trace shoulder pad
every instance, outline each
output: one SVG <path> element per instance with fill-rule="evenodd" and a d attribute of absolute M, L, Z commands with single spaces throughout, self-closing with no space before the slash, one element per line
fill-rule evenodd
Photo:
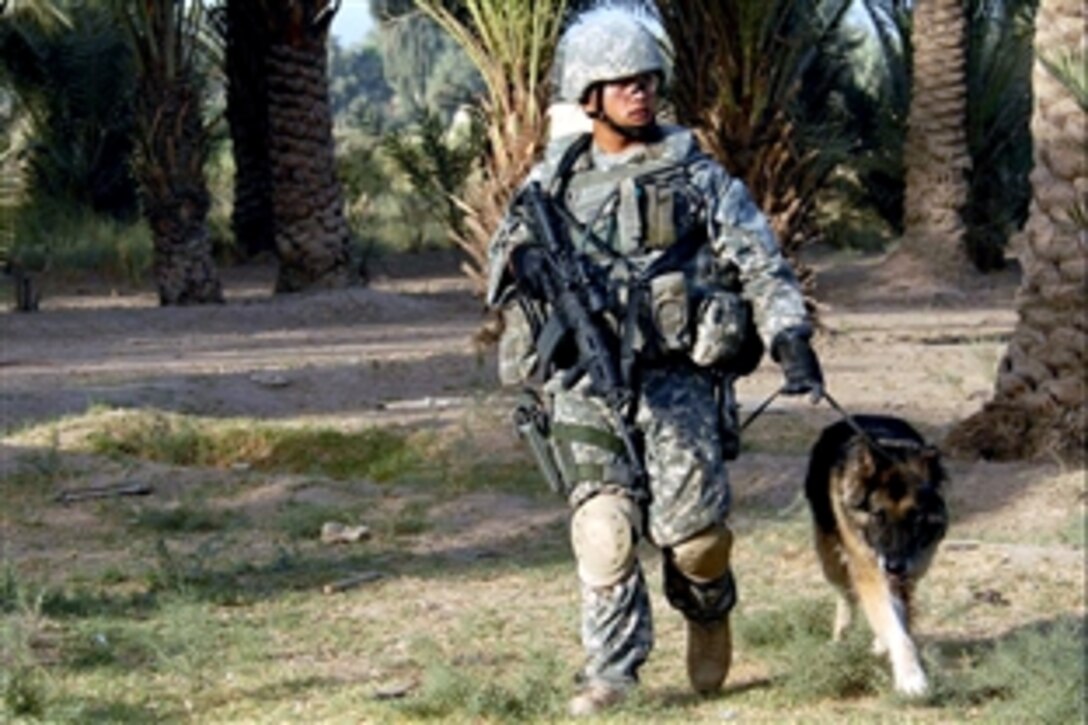
<path fill-rule="evenodd" d="M 678 163 L 694 161 L 706 155 L 702 150 L 694 133 L 689 129 L 681 126 L 669 125 L 662 125 L 664 137 L 655 144 L 656 155 L 661 159 Z"/>

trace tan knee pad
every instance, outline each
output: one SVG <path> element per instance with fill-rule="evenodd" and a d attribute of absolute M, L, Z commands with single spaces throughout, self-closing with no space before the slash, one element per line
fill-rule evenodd
<path fill-rule="evenodd" d="M 732 533 L 724 523 L 710 526 L 692 537 L 672 547 L 673 561 L 677 569 L 686 577 L 695 583 L 706 583 L 717 580 L 729 570 L 732 539 Z"/>
<path fill-rule="evenodd" d="M 577 560 L 579 578 L 588 585 L 596 587 L 610 586 L 619 582 L 629 574 L 635 560 L 635 536 L 640 516 L 638 508 L 627 496 L 609 493 L 603 493 L 590 498 L 577 509 L 572 518 L 571 527 L 572 546 Z"/>

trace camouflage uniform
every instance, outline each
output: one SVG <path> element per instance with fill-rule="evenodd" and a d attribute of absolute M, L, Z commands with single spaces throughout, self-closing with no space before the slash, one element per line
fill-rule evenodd
<path fill-rule="evenodd" d="M 732 574 L 700 585 L 683 577 L 670 563 L 670 548 L 712 525 L 725 522 L 731 504 L 713 379 L 705 366 L 679 361 L 675 355 L 639 362 L 636 426 L 642 437 L 648 490 L 632 493 L 623 450 L 615 434 L 613 414 L 601 400 L 587 394 L 588 380 L 564 391 L 556 373 L 542 387 L 550 405 L 554 451 L 566 481 L 572 512 L 600 492 L 621 492 L 637 499 L 645 520 L 634 529 L 665 552 L 667 600 L 693 622 L 724 616 L 736 601 Z M 607 241 L 622 262 L 589 246 L 582 250 L 614 279 L 628 263 L 642 269 L 666 252 L 675 235 L 649 218 L 629 218 L 650 214 L 646 208 L 662 209 L 705 226 L 705 243 L 719 269 L 732 268 L 739 275 L 743 297 L 750 302 L 759 334 L 768 346 L 781 331 L 809 327 L 802 295 L 765 219 L 754 204 L 744 185 L 700 151 L 690 130 L 666 126 L 661 140 L 612 157 L 592 148 L 575 160 L 564 200 L 573 215 Z M 624 685 L 633 683 L 652 646 L 651 612 L 643 572 L 636 560 L 628 575 L 613 585 L 598 588 L 582 582 L 582 639 L 587 655 L 584 678 Z M 507 324 L 500 346 L 500 374 L 505 384 L 521 383 L 535 364 L 533 342 L 524 318 L 510 301 L 509 252 L 529 238 L 517 218 L 511 214 L 491 243 L 488 302 L 503 309 Z M 549 186 L 573 138 L 556 140 L 528 177 Z M 637 198 L 644 190 L 630 180 L 657 174 L 668 180 L 651 187 L 650 193 L 677 195 L 656 207 L 625 205 L 625 197 Z"/>

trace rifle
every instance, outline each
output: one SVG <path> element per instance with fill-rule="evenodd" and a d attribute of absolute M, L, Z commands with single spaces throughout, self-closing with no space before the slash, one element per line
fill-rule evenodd
<path fill-rule="evenodd" d="M 546 374 L 560 345 L 572 338 L 578 359 L 563 375 L 561 382 L 563 389 L 569 389 L 586 375 L 590 381 L 590 393 L 603 401 L 613 417 L 613 426 L 623 445 L 636 488 L 643 484 L 646 476 L 630 419 L 634 396 L 628 378 L 621 373 L 618 340 L 603 316 L 607 298 L 582 265 L 551 197 L 544 192 L 538 181 L 528 183 L 517 201 L 533 237 L 542 248 L 545 263 L 541 281 L 545 298 L 552 308 L 549 317 L 538 337 L 537 345 L 541 369 Z"/>

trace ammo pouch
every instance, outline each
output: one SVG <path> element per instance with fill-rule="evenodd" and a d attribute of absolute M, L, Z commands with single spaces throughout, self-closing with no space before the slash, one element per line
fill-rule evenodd
<path fill-rule="evenodd" d="M 690 303 L 687 283 L 683 272 L 676 271 L 657 276 L 650 281 L 650 297 L 652 321 L 658 344 L 666 352 L 683 352 L 689 350 L 691 343 L 689 312 Z"/>
<path fill-rule="evenodd" d="M 763 353 L 763 344 L 755 325 L 751 304 L 738 293 L 717 285 L 693 295 L 693 288 L 698 289 L 683 272 L 677 271 L 655 276 L 649 282 L 650 315 L 656 347 L 664 353 L 685 353 L 696 365 L 738 375 L 747 375 L 757 367 Z"/>

